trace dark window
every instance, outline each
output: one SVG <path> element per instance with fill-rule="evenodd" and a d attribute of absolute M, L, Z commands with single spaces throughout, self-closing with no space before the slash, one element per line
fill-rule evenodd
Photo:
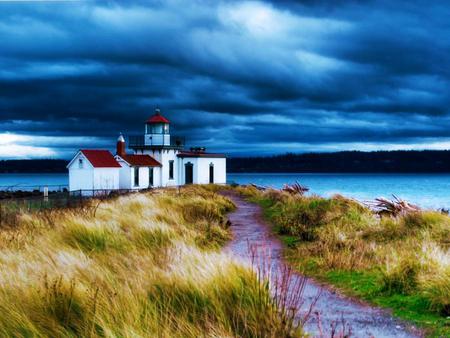
<path fill-rule="evenodd" d="M 172 160 L 170 161 L 169 162 L 169 179 L 172 179 L 170 180 L 174 179 L 174 161 Z"/>
<path fill-rule="evenodd" d="M 149 168 L 149 186 L 153 186 L 154 184 L 154 172 L 153 168 Z"/>
<path fill-rule="evenodd" d="M 135 186 L 139 186 L 139 167 L 135 167 L 134 170 L 134 184 Z"/>
<path fill-rule="evenodd" d="M 81 157 L 78 162 L 79 166 L 79 169 L 83 169 L 83 160 Z"/>
<path fill-rule="evenodd" d="M 212 183 L 210 184 L 214 183 L 214 165 L 211 163 L 209 167 L 209 183 Z"/>

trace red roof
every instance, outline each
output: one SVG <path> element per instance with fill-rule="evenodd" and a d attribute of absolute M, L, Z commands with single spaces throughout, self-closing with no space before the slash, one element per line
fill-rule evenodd
<path fill-rule="evenodd" d="M 147 120 L 146 123 L 151 123 L 149 124 L 158 123 L 170 123 L 170 121 L 160 114 L 158 113 L 156 113 Z"/>
<path fill-rule="evenodd" d="M 133 166 L 149 166 L 151 167 L 162 166 L 161 163 L 149 155 L 125 155 L 124 160 Z"/>
<path fill-rule="evenodd" d="M 85 150 L 81 150 L 81 151 L 92 165 L 96 168 L 121 168 L 120 164 L 116 161 L 113 155 L 107 150 L 89 150 L 83 149 Z"/>

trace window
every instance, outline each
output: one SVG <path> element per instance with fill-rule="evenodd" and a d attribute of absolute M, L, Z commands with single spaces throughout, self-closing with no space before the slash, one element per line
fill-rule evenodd
<path fill-rule="evenodd" d="M 153 168 L 149 168 L 149 187 L 152 187 L 154 184 L 154 170 Z"/>
<path fill-rule="evenodd" d="M 214 183 L 214 164 L 212 163 L 210 163 L 209 168 L 209 182 L 210 184 Z"/>
<path fill-rule="evenodd" d="M 139 167 L 134 167 L 134 186 L 139 186 Z"/>
<path fill-rule="evenodd" d="M 169 162 L 169 179 L 172 180 L 174 179 L 174 162 L 175 161 L 171 160 Z"/>
<path fill-rule="evenodd" d="M 80 157 L 78 161 L 79 169 L 83 169 L 83 165 L 84 165 L 82 157 L 81 159 Z"/>

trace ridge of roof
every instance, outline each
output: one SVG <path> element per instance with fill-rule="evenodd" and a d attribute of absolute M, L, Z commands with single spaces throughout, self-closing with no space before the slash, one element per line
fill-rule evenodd
<path fill-rule="evenodd" d="M 94 168 L 120 168 L 120 165 L 115 159 L 111 152 L 107 150 L 87 149 L 81 149 L 80 151 L 87 159 L 91 163 Z"/>
<path fill-rule="evenodd" d="M 158 167 L 162 166 L 162 164 L 151 156 L 147 154 L 128 154 L 123 156 L 117 155 L 118 156 L 122 158 L 122 159 L 132 166 L 141 166 Z"/>

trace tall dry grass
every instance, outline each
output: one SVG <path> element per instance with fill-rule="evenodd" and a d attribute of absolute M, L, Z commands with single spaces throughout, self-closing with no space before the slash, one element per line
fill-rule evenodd
<path fill-rule="evenodd" d="M 357 202 L 337 195 L 331 198 L 324 198 L 317 196 L 299 196 L 272 189 L 262 191 L 250 186 L 236 188 L 238 192 L 263 205 L 266 213 L 276 226 L 279 234 L 289 237 L 291 243 L 294 239 L 297 244 L 291 252 L 292 260 L 313 262 L 316 269 L 326 271 L 335 270 L 358 271 L 379 270 L 380 282 L 383 292 L 405 294 L 421 294 L 428 300 L 430 308 L 445 316 L 450 316 L 450 216 L 436 211 L 423 211 L 407 213 L 396 217 L 380 217 L 364 206 Z"/>
<path fill-rule="evenodd" d="M 78 210 L 63 210 L 21 215 L 19 225 L 0 230 L 0 337 L 198 337 L 202 336 L 221 337 L 245 336 L 250 337 L 301 336 L 301 330 L 284 325 L 282 313 L 274 304 L 263 284 L 249 267 L 243 266 L 216 250 L 230 238 L 225 214 L 234 207 L 229 200 L 217 194 L 214 188 L 187 187 L 180 190 L 161 190 L 154 193 L 125 196 L 95 206 L 95 212 L 82 212 Z"/>

